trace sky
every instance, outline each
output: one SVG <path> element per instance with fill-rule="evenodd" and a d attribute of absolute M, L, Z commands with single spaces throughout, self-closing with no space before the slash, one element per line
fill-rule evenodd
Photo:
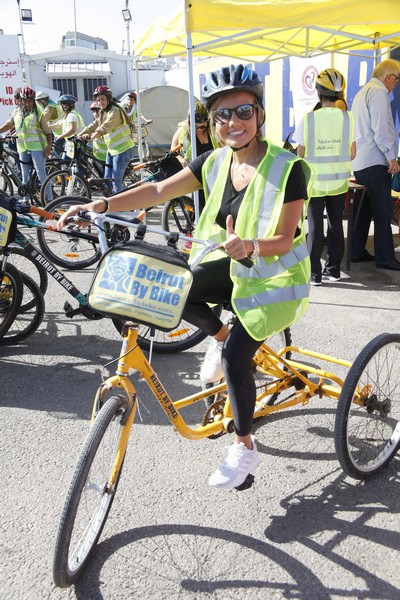
<path fill-rule="evenodd" d="M 77 32 L 101 38 L 107 41 L 110 49 L 116 52 L 121 52 L 127 48 L 127 27 L 122 15 L 122 9 L 126 8 L 126 3 L 131 12 L 132 18 L 129 31 L 132 45 L 132 39 L 138 39 L 157 18 L 166 16 L 170 13 L 179 5 L 184 5 L 183 0 L 127 0 L 70 0 L 20 0 L 21 9 L 31 9 L 33 18 L 33 24 L 22 24 L 26 54 L 34 54 L 56 50 L 61 46 L 62 37 L 66 32 L 75 30 L 75 15 Z M 21 33 L 18 4 L 17 0 L 1 0 L 0 28 L 5 35 L 15 35 Z"/>

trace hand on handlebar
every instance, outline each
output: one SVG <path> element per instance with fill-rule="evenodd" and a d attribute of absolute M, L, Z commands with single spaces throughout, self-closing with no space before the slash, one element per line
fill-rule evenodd
<path fill-rule="evenodd" d="M 67 225 L 69 219 L 74 216 L 78 215 L 79 212 L 84 211 L 102 212 L 104 209 L 104 201 L 101 197 L 99 199 L 86 204 L 81 204 L 70 206 L 66 212 L 60 218 L 57 223 L 57 229 L 60 230 Z"/>

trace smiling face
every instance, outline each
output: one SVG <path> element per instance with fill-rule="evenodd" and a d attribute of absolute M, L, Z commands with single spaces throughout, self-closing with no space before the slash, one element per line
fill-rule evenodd
<path fill-rule="evenodd" d="M 240 148 L 249 143 L 255 138 L 258 129 L 257 120 L 258 109 L 254 109 L 252 117 L 246 120 L 240 119 L 233 111 L 229 119 L 226 123 L 219 123 L 217 119 L 213 119 L 215 123 L 215 129 L 218 136 L 224 144 L 234 148 Z M 211 108 L 211 113 L 216 110 L 227 109 L 233 109 L 243 105 L 256 105 L 255 96 L 249 92 L 241 92 L 239 91 L 226 94 L 217 99 Z"/>

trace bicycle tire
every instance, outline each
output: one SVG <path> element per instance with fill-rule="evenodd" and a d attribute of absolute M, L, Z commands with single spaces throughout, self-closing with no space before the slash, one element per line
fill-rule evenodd
<path fill-rule="evenodd" d="M 94 264 L 100 259 L 101 253 L 97 237 L 97 229 L 93 224 L 87 223 L 74 223 L 67 227 L 69 233 L 43 229 L 41 228 L 37 229 L 37 237 L 39 246 L 45 256 L 53 263 L 65 269 L 76 270 L 85 268 Z M 89 199 L 85 197 L 69 196 L 57 198 L 46 205 L 46 210 L 55 214 L 59 217 L 72 205 L 88 203 Z M 79 237 L 80 232 L 90 235 L 95 232 L 91 240 L 84 239 Z"/>
<path fill-rule="evenodd" d="M 0 190 L 4 193 L 12 197 L 14 189 L 13 184 L 13 183 L 11 179 L 8 174 L 3 171 L 1 172 L 0 173 Z"/>
<path fill-rule="evenodd" d="M 33 279 L 25 273 L 21 273 L 23 285 L 23 299 L 18 313 L 5 334 L 0 339 L 0 345 L 11 345 L 20 343 L 33 334 L 38 328 L 42 322 L 45 312 L 45 303 L 43 295 L 39 287 Z"/>
<path fill-rule="evenodd" d="M 10 252 L 8 259 L 19 271 L 24 272 L 31 276 L 38 285 L 43 295 L 46 293 L 48 286 L 48 276 L 47 272 L 40 263 L 39 263 L 21 247 L 16 246 L 12 246 L 8 248 Z"/>
<path fill-rule="evenodd" d="M 78 195 L 84 197 L 88 200 L 91 198 L 91 193 L 89 185 L 85 180 L 77 174 L 73 174 L 71 168 L 67 168 L 56 171 L 50 174 L 44 181 L 40 190 L 40 202 L 42 206 L 47 208 L 50 202 L 62 196 L 67 196 Z M 50 186 L 52 191 L 52 199 L 48 200 L 47 196 Z"/>
<path fill-rule="evenodd" d="M 0 339 L 3 337 L 11 326 L 18 313 L 23 297 L 23 284 L 21 275 L 17 268 L 10 264 L 7 264 L 3 276 L 0 280 Z"/>
<path fill-rule="evenodd" d="M 365 479 L 382 471 L 394 457 L 400 445 L 400 334 L 383 333 L 371 340 L 358 355 L 346 377 L 338 403 L 335 424 L 335 444 L 338 460 L 344 472 L 351 477 L 357 479 Z"/>
<path fill-rule="evenodd" d="M 55 546 L 53 564 L 53 579 L 56 586 L 64 588 L 72 585 L 80 576 L 87 565 L 91 553 L 97 543 L 103 529 L 115 495 L 122 470 L 122 463 L 113 490 L 107 490 L 108 478 L 118 450 L 118 446 L 124 426 L 121 422 L 125 417 L 124 400 L 118 396 L 112 396 L 104 404 L 97 415 L 82 448 L 67 494 L 61 515 Z M 109 439 L 110 426 L 114 424 L 117 430 L 114 439 Z M 110 461 L 105 465 L 101 463 L 108 449 Z M 113 447 L 107 448 L 107 441 Z M 79 540 L 74 547 L 75 539 Z M 94 495 L 93 507 L 91 500 Z"/>
<path fill-rule="evenodd" d="M 192 236 L 195 226 L 195 209 L 193 199 L 187 196 L 176 198 L 165 203 L 163 207 L 161 218 L 162 229 L 171 232 L 177 232 L 188 236 Z M 178 243 L 178 249 L 189 252 L 190 250 L 187 243 L 180 241 Z"/>
<path fill-rule="evenodd" d="M 177 328 L 171 331 L 167 332 L 162 331 L 143 324 L 139 324 L 138 339 L 138 344 L 142 350 L 149 351 L 151 346 L 151 341 L 154 333 L 153 346 L 153 352 L 160 354 L 167 354 L 185 351 L 197 345 L 208 336 L 205 332 L 184 320 L 182 320 Z M 118 332 L 121 333 L 125 320 L 115 318 L 111 319 Z M 220 317 L 223 308 L 219 305 L 212 308 L 217 317 Z"/>

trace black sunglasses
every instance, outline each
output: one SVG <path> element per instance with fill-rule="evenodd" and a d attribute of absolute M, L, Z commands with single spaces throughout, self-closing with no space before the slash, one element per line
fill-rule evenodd
<path fill-rule="evenodd" d="M 215 123 L 222 124 L 228 123 L 231 120 L 233 112 L 241 120 L 250 120 L 253 116 L 258 107 L 256 104 L 245 104 L 232 108 L 223 108 L 211 111 L 211 115 Z"/>

